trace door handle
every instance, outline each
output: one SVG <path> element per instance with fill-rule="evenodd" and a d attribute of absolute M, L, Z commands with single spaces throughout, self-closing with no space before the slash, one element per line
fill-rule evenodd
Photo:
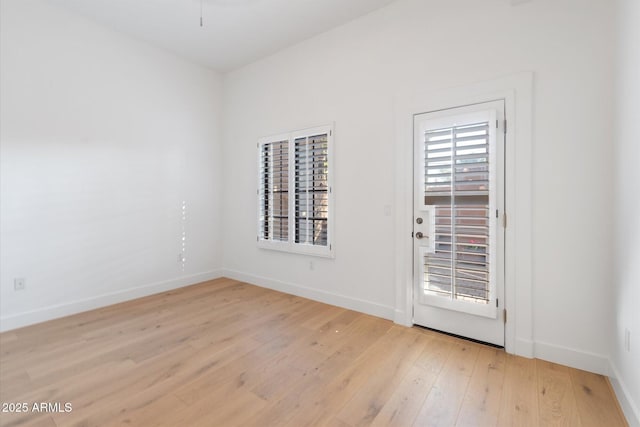
<path fill-rule="evenodd" d="M 421 232 L 416 232 L 415 235 L 416 238 L 419 239 L 425 238 L 428 236 L 426 236 Z"/>

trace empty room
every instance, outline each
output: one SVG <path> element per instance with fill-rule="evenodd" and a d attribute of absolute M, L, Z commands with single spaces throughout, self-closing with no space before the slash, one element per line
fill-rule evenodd
<path fill-rule="evenodd" d="M 0 0 L 0 427 L 19 426 L 546 426 L 640 426 L 640 1 L 629 0 Z"/>

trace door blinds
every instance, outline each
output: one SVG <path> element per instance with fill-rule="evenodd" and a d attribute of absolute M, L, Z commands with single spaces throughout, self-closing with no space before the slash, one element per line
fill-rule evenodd
<path fill-rule="evenodd" d="M 489 153 L 489 123 L 484 122 L 426 131 L 424 136 L 425 170 L 424 190 L 425 204 L 432 206 L 435 222 L 434 244 L 435 251 L 425 254 L 425 291 L 455 299 L 488 304 L 490 296 L 490 260 L 489 179 L 490 174 Z"/>

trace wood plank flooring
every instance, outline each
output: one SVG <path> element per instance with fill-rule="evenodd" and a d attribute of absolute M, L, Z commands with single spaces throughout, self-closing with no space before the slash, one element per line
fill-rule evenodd
<path fill-rule="evenodd" d="M 626 424 L 605 377 L 545 362 L 508 355 L 501 350 L 417 328 L 405 328 L 382 319 L 226 279 L 221 279 L 0 334 L 0 402 L 28 404 L 28 413 L 0 413 L 0 426 L 310 426 L 553 426 L 622 426 Z M 52 403 L 45 411 L 33 412 L 33 403 Z M 64 403 L 71 403 L 72 411 L 64 412 Z"/>

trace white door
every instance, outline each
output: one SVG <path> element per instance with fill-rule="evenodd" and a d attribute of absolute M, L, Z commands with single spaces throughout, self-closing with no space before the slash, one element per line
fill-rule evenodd
<path fill-rule="evenodd" d="M 503 212 L 504 200 L 504 143 L 505 139 L 504 100 L 495 101 L 416 115 L 414 123 L 414 323 L 431 328 L 497 345 L 504 346 L 504 227 L 507 219 Z"/>

